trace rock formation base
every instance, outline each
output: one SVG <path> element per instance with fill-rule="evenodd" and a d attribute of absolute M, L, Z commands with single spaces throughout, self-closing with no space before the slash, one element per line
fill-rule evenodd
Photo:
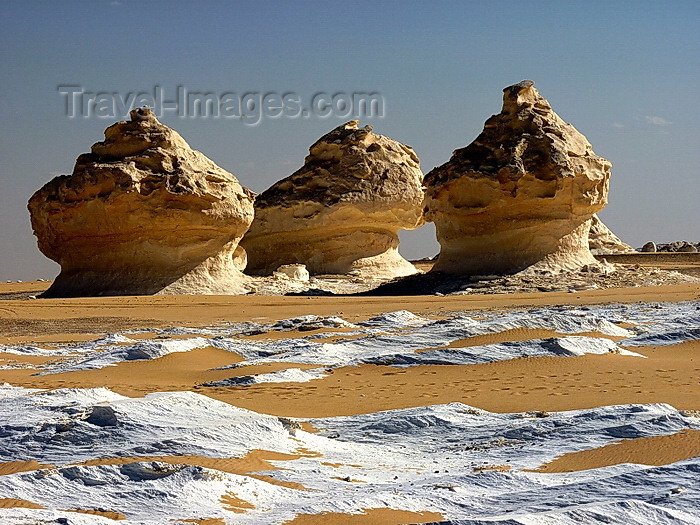
<path fill-rule="evenodd" d="M 231 251 L 224 249 L 220 253 L 205 260 L 194 266 L 190 264 L 166 268 L 163 264 L 154 267 L 141 259 L 143 265 L 136 269 L 131 265 L 121 265 L 117 262 L 113 261 L 97 270 L 80 266 L 63 268 L 52 285 L 41 297 L 60 297 L 139 295 L 168 294 L 172 295 L 189 294 L 214 294 L 219 295 L 242 294 L 249 292 L 246 284 L 250 279 L 239 270 L 231 256 Z"/>
<path fill-rule="evenodd" d="M 591 264 L 596 262 L 588 246 L 588 234 L 590 223 L 585 221 L 572 231 L 570 221 L 564 219 L 558 223 L 554 221 L 548 222 L 548 228 L 544 229 L 539 225 L 506 230 L 481 236 L 455 236 L 447 246 L 443 245 L 438 259 L 433 267 L 433 271 L 471 275 L 510 274 L 526 269 L 551 273 L 576 270 L 587 264 Z M 443 232 L 443 238 L 449 238 L 449 232 Z M 459 229 L 459 223 L 453 224 Z"/>
<path fill-rule="evenodd" d="M 399 235 L 386 231 L 373 231 L 368 227 L 366 232 L 353 227 L 346 230 L 338 229 L 319 232 L 314 229 L 297 231 L 287 239 L 274 235 L 266 242 L 265 236 L 260 236 L 255 239 L 254 251 L 249 243 L 248 247 L 255 262 L 255 270 L 249 273 L 253 275 L 270 275 L 278 266 L 280 261 L 303 261 L 311 275 L 359 273 L 379 279 L 416 274 L 416 268 L 398 253 Z M 319 250 L 318 246 L 323 246 L 323 251 Z"/>

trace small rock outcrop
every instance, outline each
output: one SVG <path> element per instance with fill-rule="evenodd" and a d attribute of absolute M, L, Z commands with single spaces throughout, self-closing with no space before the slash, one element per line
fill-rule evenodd
<path fill-rule="evenodd" d="M 527 268 L 554 272 L 577 269 L 595 262 L 588 245 L 591 216 L 606 206 L 611 164 L 594 153 L 586 138 L 573 127 L 562 120 L 534 87 L 533 81 L 524 81 L 504 89 L 502 112 L 487 119 L 482 133 L 467 147 L 456 150 L 448 162 L 434 169 L 426 175 L 425 219 L 435 223 L 441 252 L 433 270 L 466 275 L 515 273 Z"/>
<path fill-rule="evenodd" d="M 700 247 L 700 243 L 694 245 L 688 241 L 682 240 L 658 245 L 657 252 L 684 253 L 694 253 L 698 252 L 698 247 Z"/>
<path fill-rule="evenodd" d="M 589 247 L 593 255 L 607 255 L 629 253 L 634 253 L 635 251 L 633 247 L 624 242 L 618 237 L 594 214 L 591 220 L 589 236 Z"/>
<path fill-rule="evenodd" d="M 657 244 L 651 241 L 647 242 L 640 248 L 639 252 L 650 253 L 656 252 L 663 253 L 697 253 L 700 249 L 700 243 L 693 243 L 683 240 L 681 241 L 676 241 L 669 243 L 665 243 Z"/>
<path fill-rule="evenodd" d="M 310 276 L 305 266 L 301 264 L 290 264 L 281 266 L 275 271 L 273 273 L 273 277 L 298 281 L 309 281 Z"/>
<path fill-rule="evenodd" d="M 253 195 L 240 185 L 235 177 L 189 146 L 177 132 L 160 123 L 148 108 L 131 111 L 131 121 L 116 123 L 105 130 L 105 141 L 92 145 L 91 153 L 79 155 L 72 175 L 55 177 L 33 195 L 28 204 L 32 225 L 41 252 L 61 265 L 61 272 L 44 296 L 54 297 L 169 293 L 241 293 L 246 291 L 242 270 L 245 265 L 245 252 L 237 245 L 253 218 Z"/>
<path fill-rule="evenodd" d="M 691 244 L 687 242 L 685 242 L 682 246 L 678 247 L 675 251 L 677 252 L 694 253 L 698 252 L 698 248 L 696 246 Z"/>
<path fill-rule="evenodd" d="M 386 137 L 372 133 L 372 126 L 358 128 L 358 121 L 351 121 L 326 134 L 313 144 L 303 166 L 293 174 L 278 182 L 257 197 L 255 204 L 255 219 L 241 243 L 248 253 L 248 274 L 268 275 L 284 264 L 304 264 L 311 275 L 352 273 L 363 277 L 388 278 L 416 273 L 415 268 L 398 254 L 398 230 L 415 228 L 422 224 L 422 175 L 418 158 L 412 148 Z"/>

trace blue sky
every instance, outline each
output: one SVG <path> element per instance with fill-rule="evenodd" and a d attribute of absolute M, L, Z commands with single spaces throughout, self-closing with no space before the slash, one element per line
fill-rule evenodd
<path fill-rule="evenodd" d="M 226 2 L 97 0 L 93 1 L 3 2 L 0 28 L 0 280 L 53 278 L 59 267 L 38 252 L 25 205 L 31 194 L 56 174 L 71 173 L 76 157 L 102 138 L 104 129 L 119 118 L 67 118 L 58 85 L 79 85 L 87 91 L 118 93 L 149 91 L 159 85 L 168 95 L 182 85 L 191 91 L 222 93 L 296 93 L 305 101 L 317 93 L 379 92 L 385 101 L 384 117 L 360 119 L 379 133 L 415 147 L 424 172 L 448 160 L 452 151 L 473 141 L 489 116 L 500 111 L 503 87 L 530 78 L 561 117 L 587 136 L 596 153 L 613 162 L 610 203 L 600 216 L 616 234 L 637 247 L 647 241 L 700 240 L 699 181 L 700 1 L 654 2 L 485 2 Z M 309 146 L 320 136 L 350 118 L 326 117 L 263 119 L 254 127 L 237 119 L 183 118 L 167 113 L 161 121 L 179 131 L 186 140 L 255 191 L 261 191 L 301 166 Z M 438 250 L 433 231 L 430 227 L 402 234 L 401 252 L 410 257 L 434 255 Z"/>

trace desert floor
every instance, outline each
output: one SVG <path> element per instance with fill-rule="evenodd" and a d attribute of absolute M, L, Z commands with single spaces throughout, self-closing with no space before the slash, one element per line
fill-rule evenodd
<path fill-rule="evenodd" d="M 244 360 L 234 353 L 211 347 L 169 354 L 153 360 L 119 362 L 115 366 L 37 376 L 35 367 L 52 359 L 46 356 L 0 353 L 0 365 L 13 365 L 0 371 L 0 381 L 16 386 L 45 389 L 106 387 L 119 394 L 136 398 L 152 392 L 193 391 L 257 413 L 294 418 L 318 418 L 367 414 L 379 411 L 457 402 L 497 413 L 575 410 L 611 405 L 642 403 L 667 403 L 679 410 L 700 411 L 700 341 L 693 340 L 671 345 L 638 347 L 633 350 L 647 357 L 639 360 L 613 354 L 566 357 L 531 357 L 478 364 L 422 365 L 403 368 L 373 364 L 336 367 L 324 378 L 302 383 L 265 383 L 246 386 L 201 388 L 200 384 L 226 378 L 273 372 L 292 367 L 287 363 L 264 363 L 223 370 L 213 370 Z M 353 323 L 399 309 L 432 319 L 446 318 L 454 312 L 507 311 L 514 308 L 619 303 L 700 301 L 700 284 L 544 293 L 449 296 L 374 297 L 157 296 L 66 299 L 21 299 L 28 294 L 39 294 L 49 282 L 0 284 L 0 345 L 34 344 L 42 347 L 95 340 L 104 334 L 133 329 L 212 326 L 242 321 L 271 322 L 305 315 L 338 316 Z M 542 472 L 571 472 L 629 462 L 663 465 L 700 455 L 700 430 L 687 430 L 666 436 L 625 440 L 588 451 L 566 454 L 538 469 Z M 374 524 L 419 523 L 440 520 L 440 513 L 376 508 L 357 515 L 300 515 L 290 523 L 370 523 Z M 213 463 L 212 458 L 190 456 L 171 459 L 176 462 L 217 468 L 227 472 L 252 473 L 270 468 L 269 459 L 277 459 L 274 452 L 257 451 L 243 458 Z M 456 341 L 451 348 L 555 337 L 556 331 L 517 329 Z M 245 336 L 252 340 L 333 332 L 333 340 L 343 339 L 342 330 L 319 328 L 312 331 L 275 333 Z M 17 460 L 0 465 L 0 476 L 40 468 L 40 464 Z M 0 498 L 0 507 L 31 506 L 32 502 Z M 137 338 L 155 337 L 151 332 L 141 332 Z M 103 517 L 121 518 L 105 511 Z M 314 366 L 295 364 L 296 369 Z"/>

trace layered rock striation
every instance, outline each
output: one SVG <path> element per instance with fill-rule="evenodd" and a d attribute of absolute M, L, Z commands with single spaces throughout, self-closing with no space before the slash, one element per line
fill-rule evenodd
<path fill-rule="evenodd" d="M 592 215 L 606 206 L 611 164 L 595 154 L 584 136 L 560 118 L 534 87 L 533 81 L 524 81 L 504 89 L 502 112 L 487 119 L 482 133 L 467 147 L 456 150 L 449 161 L 428 173 L 425 178 L 425 219 L 435 223 L 441 252 L 433 270 L 468 275 L 518 272 L 527 268 L 551 271 L 574 270 L 595 261 L 589 249 L 589 232 Z"/>
<path fill-rule="evenodd" d="M 248 253 L 247 273 L 266 275 L 285 264 L 305 264 L 310 274 L 343 274 L 351 272 L 364 277 L 388 278 L 416 273 L 415 268 L 398 254 L 398 230 L 415 228 L 422 224 L 422 175 L 418 158 L 411 147 L 372 132 L 372 126 L 358 128 L 358 121 L 351 121 L 326 134 L 313 144 L 303 166 L 293 174 L 278 182 L 257 197 L 255 204 L 255 219 L 241 243 Z"/>
<path fill-rule="evenodd" d="M 91 153 L 79 155 L 72 175 L 55 177 L 35 193 L 28 203 L 32 225 L 41 252 L 61 265 L 61 272 L 44 296 L 53 297 L 169 293 L 241 293 L 246 291 L 245 277 L 241 272 L 245 264 L 245 252 L 237 245 L 253 218 L 253 196 L 235 178 L 201 153 L 192 149 L 177 132 L 160 123 L 147 107 L 131 111 L 131 121 L 116 123 L 105 130 L 105 141 L 92 145 Z"/>

